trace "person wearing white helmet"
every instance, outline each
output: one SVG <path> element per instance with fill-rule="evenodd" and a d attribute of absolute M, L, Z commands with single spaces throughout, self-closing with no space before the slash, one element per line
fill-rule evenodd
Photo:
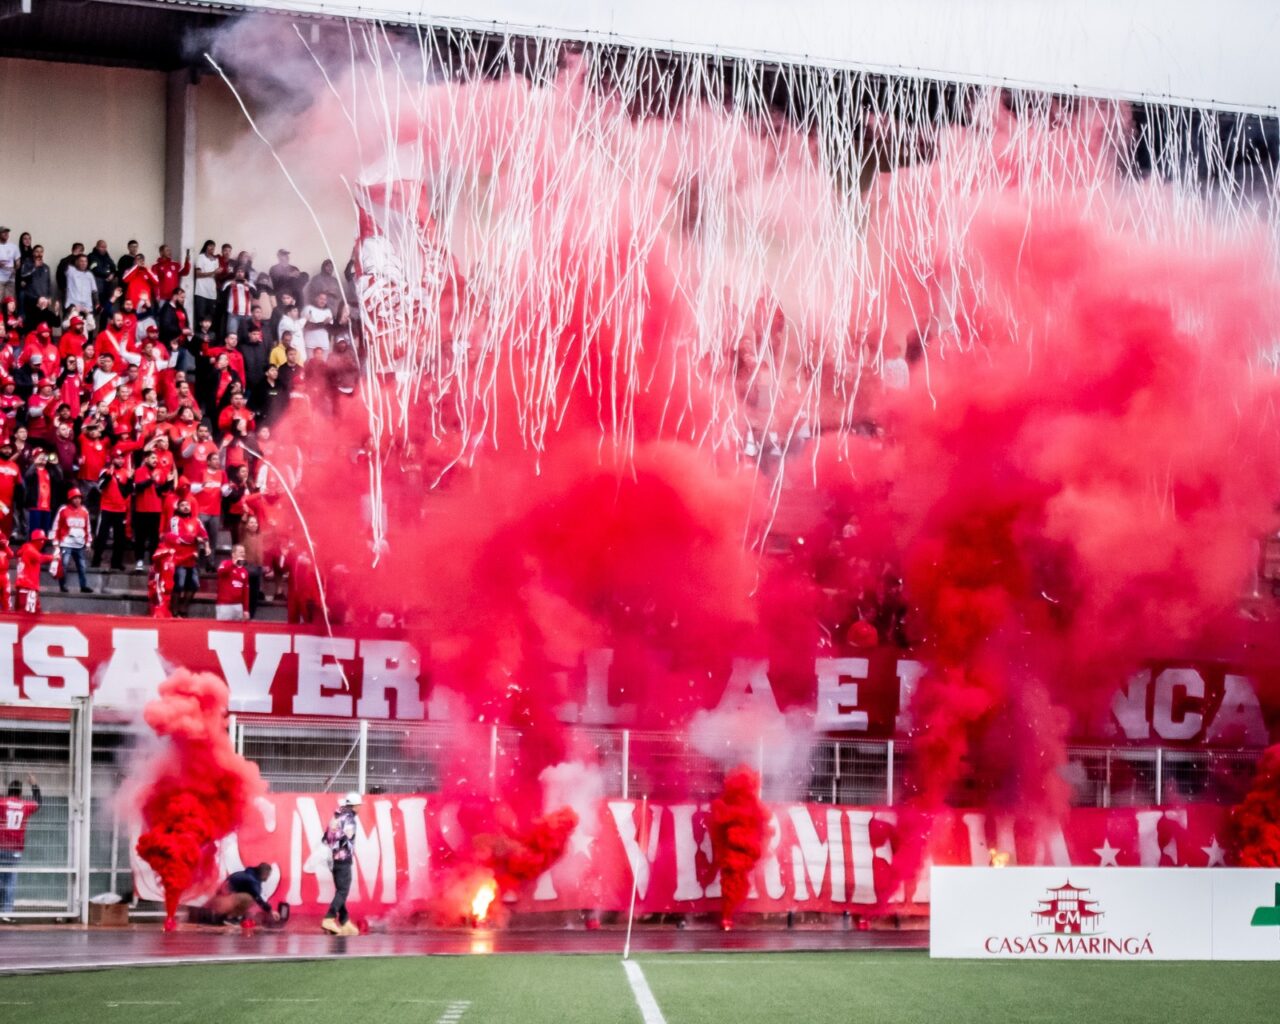
<path fill-rule="evenodd" d="M 342 797 L 324 835 L 324 841 L 329 848 L 332 859 L 331 869 L 335 888 L 335 894 L 321 924 L 322 930 L 337 935 L 358 935 L 358 929 L 350 922 L 346 902 L 353 878 L 354 847 L 357 827 L 356 818 L 356 809 L 362 801 L 360 793 L 350 792 Z"/>

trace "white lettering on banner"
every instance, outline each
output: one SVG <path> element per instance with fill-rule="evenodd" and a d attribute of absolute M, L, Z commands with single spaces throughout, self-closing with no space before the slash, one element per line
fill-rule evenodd
<path fill-rule="evenodd" d="M 635 720 L 635 704 L 611 705 L 608 698 L 609 676 L 614 657 L 613 649 L 593 649 L 583 655 L 585 695 L 581 706 L 576 702 L 567 702 L 558 708 L 558 717 L 562 722 L 596 725 L 623 725 Z"/>
<path fill-rule="evenodd" d="M 399 809 L 404 826 L 405 846 L 407 866 L 408 898 L 419 899 L 426 896 L 429 882 L 430 854 L 426 828 L 427 800 L 422 797 L 408 797 L 399 799 Z"/>
<path fill-rule="evenodd" d="M 1197 712 L 1182 712 L 1175 717 L 1174 705 L 1179 693 L 1198 702 L 1204 698 L 1205 688 L 1203 677 L 1193 669 L 1164 669 L 1156 676 L 1152 712 L 1152 725 L 1157 735 L 1166 740 L 1174 741 L 1191 739 L 1199 733 L 1203 724 L 1203 715 Z"/>
<path fill-rule="evenodd" d="M 1223 698 L 1207 729 L 1205 738 L 1207 743 L 1229 743 L 1252 746 L 1265 746 L 1268 742 L 1268 735 L 1263 713 L 1256 693 L 1248 677 L 1227 673 L 1224 678 Z"/>
<path fill-rule="evenodd" d="M 407 642 L 391 640 L 360 640 L 359 652 L 363 662 L 362 694 L 356 709 L 356 716 L 366 718 L 392 718 L 391 709 L 387 696 L 388 690 L 396 694 L 395 719 L 422 720 L 426 710 L 419 694 L 419 676 L 421 672 L 421 661 L 418 651 Z"/>
<path fill-rule="evenodd" d="M 697 859 L 699 844 L 694 835 L 693 818 L 698 809 L 697 804 L 679 804 L 670 806 L 675 851 L 676 873 L 676 886 L 673 898 L 677 900 L 696 900 L 704 897 L 704 890 L 698 880 Z"/>
<path fill-rule="evenodd" d="M 373 805 L 375 823 L 372 830 L 366 831 L 361 821 L 357 817 L 356 826 L 353 890 L 361 892 L 360 879 L 364 881 L 363 890 L 373 899 L 379 875 L 381 879 L 381 903 L 393 905 L 396 901 L 396 884 L 397 860 L 390 801 L 378 799 Z"/>
<path fill-rule="evenodd" d="M 791 851 L 795 899 L 808 901 L 811 897 L 805 884 L 806 876 L 816 898 L 822 895 L 824 875 L 830 870 L 832 902 L 843 902 L 845 898 L 845 865 L 841 811 L 833 808 L 826 811 L 826 841 L 820 839 L 810 815 L 810 808 L 804 805 L 790 807 L 788 813 L 797 840 Z"/>
<path fill-rule="evenodd" d="M 879 817 L 874 811 L 847 809 L 846 813 L 850 830 L 850 850 L 853 875 L 853 890 L 850 899 L 851 903 L 872 904 L 877 903 L 874 875 L 874 864 L 878 851 L 873 848 L 870 832 L 870 823 Z M 892 854 L 890 847 L 885 861 L 891 861 Z"/>
<path fill-rule="evenodd" d="M 235 631 L 210 630 L 207 641 L 209 649 L 216 655 L 223 676 L 230 690 L 230 711 L 242 713 L 257 712 L 270 713 L 273 709 L 271 689 L 284 655 L 290 652 L 292 645 L 290 634 L 253 633 L 255 655 L 252 668 L 249 668 L 244 652 L 247 634 Z"/>
<path fill-rule="evenodd" d="M 156 696 L 159 685 L 169 674 L 159 656 L 159 631 L 155 629 L 122 629 L 112 629 L 112 654 L 100 679 L 96 679 L 95 700 L 103 706 L 138 709 Z"/>
<path fill-rule="evenodd" d="M 322 820 L 314 798 L 299 796 L 296 801 L 291 823 L 290 848 L 290 886 L 285 900 L 292 905 L 302 903 L 301 885 L 304 873 L 304 866 L 311 856 L 324 847 L 323 837 L 326 825 Z M 326 867 L 315 871 L 317 886 L 316 903 L 327 903 L 332 900 L 335 890 L 331 872 Z"/>
<path fill-rule="evenodd" d="M 986 814 L 973 812 L 962 814 L 961 819 L 965 828 L 969 843 L 969 849 L 970 863 L 976 865 L 988 863 L 989 859 L 989 847 L 986 836 Z M 1011 856 L 1014 851 L 1009 851 Z"/>
<path fill-rule="evenodd" d="M 353 659 L 355 652 L 355 641 L 347 638 L 298 635 L 295 644 L 298 660 L 297 687 L 293 702 L 294 714 L 351 717 L 353 713 L 353 699 L 340 661 Z"/>
<path fill-rule="evenodd" d="M 869 724 L 868 712 L 858 710 L 858 680 L 867 679 L 869 663 L 867 658 L 818 658 L 815 662 L 817 705 L 814 723 L 816 729 L 866 731 Z"/>
<path fill-rule="evenodd" d="M 1131 677 L 1126 688 L 1116 692 L 1111 703 L 1113 719 L 1120 727 L 1125 737 L 1130 740 L 1146 740 L 1150 738 L 1151 727 L 1147 712 L 1147 693 L 1151 677 L 1150 671 L 1140 671 Z"/>
<path fill-rule="evenodd" d="M 18 632 L 17 625 L 12 623 L 0 623 L 0 702 L 18 703 L 21 698 L 16 682 L 14 668 L 15 664 L 14 649 L 17 642 Z"/>
<path fill-rule="evenodd" d="M 626 856 L 639 898 L 643 899 L 648 891 L 651 867 L 658 854 L 663 810 L 662 805 L 649 805 L 650 820 L 647 849 L 642 849 L 635 811 L 639 805 L 630 801 L 609 801 L 608 805 Z"/>
<path fill-rule="evenodd" d="M 781 841 L 780 823 L 776 814 L 771 813 L 769 819 L 769 839 L 758 868 L 758 873 L 763 877 L 766 895 L 771 899 L 778 900 L 783 898 L 786 890 L 782 875 L 782 869 L 778 854 Z"/>
<path fill-rule="evenodd" d="M 912 704 L 916 687 L 920 678 L 924 675 L 926 670 L 923 663 L 909 659 L 898 659 L 896 667 L 896 677 L 899 685 L 898 704 L 898 711 L 895 721 L 895 731 L 903 735 L 909 734 L 913 729 L 912 712 Z"/>
<path fill-rule="evenodd" d="M 756 712 L 768 717 L 782 718 L 768 675 L 769 660 L 734 658 L 729 680 L 715 711 L 720 712 L 734 712 L 747 711 Z"/>
<path fill-rule="evenodd" d="M 37 625 L 27 632 L 22 644 L 24 662 L 32 672 L 23 676 L 23 688 L 28 700 L 39 703 L 88 697 L 90 691 L 88 671 L 80 660 L 88 655 L 88 640 L 80 631 L 69 626 Z M 61 655 L 52 655 L 51 650 L 56 648 L 62 651 Z M 60 685 L 54 686 L 51 679 L 61 679 Z"/>
<path fill-rule="evenodd" d="M 1161 848 L 1158 829 L 1160 821 L 1167 819 L 1185 830 L 1188 820 L 1187 811 L 1183 809 L 1138 811 L 1136 815 L 1139 861 L 1141 867 L 1160 867 L 1162 854 L 1172 854 L 1170 859 L 1177 865 L 1179 852 L 1176 841 Z M 1172 850 L 1167 849 L 1172 844 Z"/>

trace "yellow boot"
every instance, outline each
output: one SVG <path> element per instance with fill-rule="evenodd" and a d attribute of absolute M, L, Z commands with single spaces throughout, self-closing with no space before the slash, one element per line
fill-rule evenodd
<path fill-rule="evenodd" d="M 344 936 L 356 936 L 360 934 L 360 930 L 353 921 L 349 921 L 341 926 L 337 934 Z"/>
<path fill-rule="evenodd" d="M 331 917 L 327 917 L 322 920 L 321 925 L 322 930 L 328 933 L 335 935 L 341 934 L 341 926 L 339 926 L 335 918 Z"/>

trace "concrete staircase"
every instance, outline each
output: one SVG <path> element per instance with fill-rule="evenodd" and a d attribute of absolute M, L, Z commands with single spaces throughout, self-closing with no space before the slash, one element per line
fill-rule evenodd
<path fill-rule="evenodd" d="M 122 572 L 105 568 L 86 570 L 87 582 L 93 593 L 79 594 L 76 574 L 73 567 L 67 580 L 68 593 L 60 593 L 57 580 L 42 575 L 41 608 L 47 612 L 147 617 L 149 613 L 147 598 L 147 572 L 134 570 L 131 566 Z M 190 618 L 213 619 L 215 573 L 201 571 L 201 589 L 193 601 L 190 610 Z M 286 622 L 286 609 L 283 596 L 279 602 L 266 601 L 258 607 L 254 621 Z M 268 595 L 274 593 L 274 581 L 264 581 L 264 589 Z"/>

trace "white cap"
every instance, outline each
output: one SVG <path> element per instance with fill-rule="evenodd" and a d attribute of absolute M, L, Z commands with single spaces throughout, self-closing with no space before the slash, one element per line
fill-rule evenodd
<path fill-rule="evenodd" d="M 362 798 L 360 793 L 352 791 L 343 796 L 339 804 L 340 807 L 349 807 L 359 806 L 362 802 Z"/>

